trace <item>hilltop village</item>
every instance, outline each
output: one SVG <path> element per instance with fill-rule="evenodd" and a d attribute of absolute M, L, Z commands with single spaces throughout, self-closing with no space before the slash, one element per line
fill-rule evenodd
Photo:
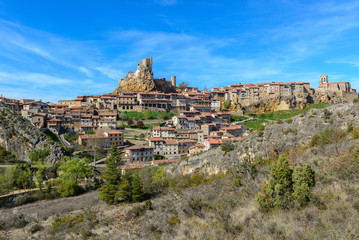
<path fill-rule="evenodd" d="M 57 104 L 48 102 L 36 101 L 32 99 L 11 99 L 1 96 L 0 101 L 15 110 L 35 126 L 41 129 L 48 129 L 60 136 L 71 133 L 77 137 L 75 145 L 88 146 L 98 142 L 104 150 L 113 145 L 120 147 L 124 150 L 123 159 L 131 163 L 135 163 L 157 159 L 177 159 L 187 155 L 195 155 L 229 141 L 241 141 L 250 134 L 246 127 L 238 122 L 231 122 L 231 114 L 240 114 L 231 111 L 275 99 L 284 99 L 289 97 L 304 98 L 313 97 L 317 94 L 340 97 L 346 102 L 358 98 L 358 93 L 351 86 L 349 82 L 329 82 L 327 75 L 321 75 L 318 90 L 311 88 L 308 82 L 277 82 L 254 84 L 233 84 L 225 87 L 213 88 L 209 91 L 205 90 L 201 91 L 194 87 L 189 87 L 183 83 L 177 85 L 175 76 L 172 76 L 170 82 L 163 78 L 154 80 L 152 69 L 152 58 L 146 58 L 139 63 L 135 72 L 129 71 L 128 75 L 119 81 L 119 85 L 113 93 L 100 95 L 89 95 L 79 96 L 73 100 L 59 100 Z M 124 132 L 127 128 L 123 126 L 136 125 L 140 128 L 144 126 L 142 121 L 133 122 L 131 118 L 125 122 L 119 115 L 124 112 L 157 112 L 172 113 L 172 118 L 164 120 L 158 125 L 154 125 L 144 133 L 142 142 L 126 140 Z M 64 137 L 59 138 L 68 145 L 74 145 L 68 142 Z"/>

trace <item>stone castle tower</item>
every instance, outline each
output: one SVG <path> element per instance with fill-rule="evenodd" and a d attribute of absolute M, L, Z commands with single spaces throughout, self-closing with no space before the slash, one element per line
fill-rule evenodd
<path fill-rule="evenodd" d="M 320 76 L 320 84 L 327 84 L 328 82 L 328 75 L 324 75 L 324 74 Z"/>
<path fill-rule="evenodd" d="M 171 85 L 174 87 L 176 87 L 176 76 L 171 76 Z"/>

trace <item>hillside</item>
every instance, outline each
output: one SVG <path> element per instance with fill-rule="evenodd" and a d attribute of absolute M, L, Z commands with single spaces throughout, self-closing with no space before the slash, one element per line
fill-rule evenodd
<path fill-rule="evenodd" d="M 282 152 L 289 151 L 299 146 L 303 146 L 308 145 L 314 135 L 318 134 L 326 129 L 337 129 L 344 130 L 348 129 L 349 125 L 359 125 L 359 105 L 352 103 L 341 104 L 333 105 L 324 109 L 311 109 L 306 114 L 302 114 L 286 120 L 271 121 L 264 129 L 256 132 L 247 138 L 242 142 L 235 143 L 235 150 L 223 156 L 223 152 L 219 148 L 210 150 L 198 156 L 191 157 L 188 161 L 183 161 L 177 166 L 173 167 L 169 167 L 169 172 L 185 174 L 193 173 L 197 169 L 210 174 L 214 174 L 229 170 L 237 166 L 239 162 L 245 158 L 255 159 L 259 157 L 268 157 L 275 156 Z"/>
<path fill-rule="evenodd" d="M 11 109 L 0 103 L 0 145 L 13 154 L 20 160 L 29 161 L 28 154 L 29 153 L 35 150 L 42 149 L 50 149 L 50 154 L 46 160 L 53 163 L 60 159 L 64 156 L 64 152 L 62 148 L 45 134 L 39 131 L 39 129 L 34 126 L 28 121 L 17 114 Z"/>
<path fill-rule="evenodd" d="M 146 169 L 139 172 L 145 188 L 161 188 L 151 199 L 141 203 L 125 203 L 117 205 L 107 205 L 97 200 L 96 192 L 76 197 L 45 201 L 7 209 L 0 209 L 0 225 L 4 230 L 0 232 L 0 237 L 11 239 L 198 239 L 359 239 L 359 224 L 357 220 L 359 216 L 359 104 L 341 104 L 331 106 L 325 109 L 313 109 L 306 113 L 282 122 L 273 122 L 244 141 L 235 143 L 235 149 L 224 152 L 220 147 L 183 161 L 176 165 L 165 166 L 167 173 L 160 182 L 154 183 L 149 177 Z M 259 207 L 255 197 L 272 176 L 271 168 L 280 160 L 279 154 L 288 159 L 292 170 L 297 165 L 309 164 L 315 172 L 315 184 L 311 191 L 306 203 L 300 206 L 290 203 L 284 208 L 265 211 Z M 239 162 L 250 156 L 253 164 Z M 242 169 L 249 169 L 250 174 Z"/>

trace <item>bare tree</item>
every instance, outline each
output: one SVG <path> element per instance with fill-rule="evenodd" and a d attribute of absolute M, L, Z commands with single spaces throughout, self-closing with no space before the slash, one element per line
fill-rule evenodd
<path fill-rule="evenodd" d="M 182 91 L 186 89 L 188 86 L 188 82 L 181 82 L 178 87 L 178 89 L 182 90 Z"/>
<path fill-rule="evenodd" d="M 96 165 L 96 157 L 98 153 L 102 153 L 104 151 L 103 144 L 103 139 L 99 137 L 93 137 L 95 138 L 90 138 L 87 140 L 86 149 L 89 151 L 87 152 L 93 153 L 94 159 L 94 165 Z"/>

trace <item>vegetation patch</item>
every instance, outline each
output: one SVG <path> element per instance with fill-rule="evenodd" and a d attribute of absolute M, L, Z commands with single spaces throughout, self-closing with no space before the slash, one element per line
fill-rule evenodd
<path fill-rule="evenodd" d="M 173 113 L 167 112 L 154 112 L 147 110 L 144 113 L 131 111 L 127 111 L 119 112 L 119 119 L 125 121 L 129 119 L 136 120 L 136 121 L 141 120 L 150 120 L 159 119 L 166 120 L 171 118 L 175 115 Z"/>

